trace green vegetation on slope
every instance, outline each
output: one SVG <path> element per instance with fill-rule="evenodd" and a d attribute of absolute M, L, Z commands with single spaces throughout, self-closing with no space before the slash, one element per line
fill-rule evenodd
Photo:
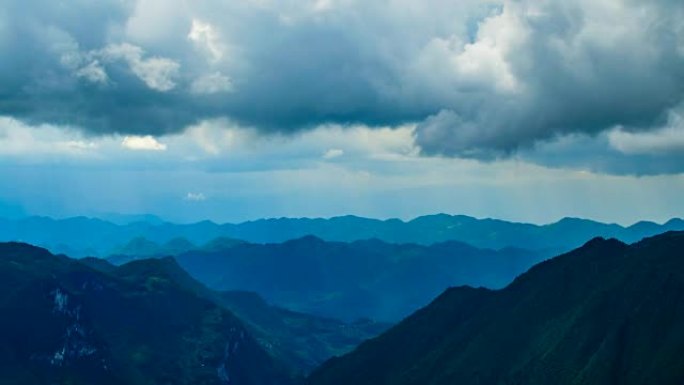
<path fill-rule="evenodd" d="M 386 322 L 397 322 L 428 302 L 448 287 L 460 284 L 493 287 L 502 287 L 509 283 L 518 275 L 546 257 L 542 254 L 520 249 L 490 250 L 478 249 L 459 242 L 448 242 L 427 246 L 412 244 L 391 244 L 376 240 L 359 241 L 351 243 L 331 242 L 310 236 L 278 244 L 242 244 L 217 252 L 192 251 L 176 257 L 180 265 L 197 279 L 216 290 L 243 290 L 257 292 L 269 302 L 288 309 L 352 322 L 363 317 Z"/>
<path fill-rule="evenodd" d="M 13 384 L 212 384 L 275 385 L 291 383 L 288 375 L 261 347 L 237 318 L 224 308 L 188 289 L 174 280 L 164 270 L 156 271 L 143 264 L 133 264 L 105 273 L 106 267 L 99 263 L 99 270 L 65 257 L 51 255 L 46 250 L 19 243 L 0 243 L 0 384 Z"/>
<path fill-rule="evenodd" d="M 116 267 L 101 259 L 87 258 L 76 261 L 28 245 L 0 243 L 0 291 L 0 312 L 7 315 L 0 337 L 0 356 L 10 369 L 0 374 L 0 383 L 17 374 L 16 383 L 68 382 L 70 378 L 79 383 L 98 380 L 104 383 L 156 383 L 167 378 L 166 372 L 173 373 L 174 383 L 214 383 L 225 353 L 232 357 L 225 369 L 234 384 L 279 384 L 305 375 L 328 358 L 349 352 L 361 342 L 382 332 L 388 326 L 368 321 L 351 324 L 282 309 L 268 304 L 256 294 L 243 292 L 216 292 L 208 289 L 188 275 L 173 258 L 143 259 Z M 54 342 L 47 344 L 31 340 L 34 333 Z M 64 301 L 63 310 L 55 311 L 56 301 Z M 224 349 L 235 341 L 230 354 Z M 93 367 L 84 368 L 85 362 Z"/>
<path fill-rule="evenodd" d="M 220 302 L 240 318 L 264 348 L 280 361 L 302 374 L 307 374 L 329 358 L 350 352 L 363 341 L 378 335 L 389 327 L 389 325 L 366 320 L 349 323 L 287 310 L 270 305 L 255 293 L 234 291 L 220 293 Z"/>
<path fill-rule="evenodd" d="M 308 381 L 309 385 L 366 385 L 519 384 L 533 385 L 559 384 L 684 384 L 684 233 L 671 232 L 629 246 L 615 240 L 595 239 L 574 251 L 537 265 L 504 289 L 496 291 L 461 287 L 448 290 L 430 304 L 384 334 L 363 344 L 352 353 L 329 361 L 312 374 Z"/>

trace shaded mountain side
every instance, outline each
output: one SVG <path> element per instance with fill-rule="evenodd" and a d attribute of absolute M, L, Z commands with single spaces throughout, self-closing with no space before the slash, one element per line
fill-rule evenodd
<path fill-rule="evenodd" d="M 105 273 L 111 273 L 117 270 L 118 266 L 111 263 L 104 259 L 99 258 L 95 257 L 87 257 L 77 260 L 82 264 L 87 266 L 95 270 Z"/>
<path fill-rule="evenodd" d="M 220 252 L 189 252 L 176 257 L 181 266 L 197 279 L 215 290 L 242 290 L 257 292 L 269 302 L 288 309 L 351 322 L 359 318 L 369 318 L 386 322 L 396 322 L 433 298 L 448 287 L 460 284 L 493 287 L 502 287 L 511 282 L 515 277 L 546 257 L 542 253 L 512 248 L 498 251 L 478 249 L 459 242 L 449 242 L 427 246 L 412 244 L 390 244 L 377 240 L 359 241 L 350 243 L 328 242 L 311 236 L 278 244 L 241 244 Z"/>
<path fill-rule="evenodd" d="M 243 241 L 235 238 L 223 237 L 219 237 L 214 239 L 202 246 L 201 251 L 213 252 L 217 252 L 234 247 L 235 246 L 246 243 Z M 187 251 L 192 251 L 191 249 Z"/>
<path fill-rule="evenodd" d="M 219 237 L 212 240 L 201 246 L 197 246 L 182 237 L 175 238 L 163 244 L 158 244 L 143 237 L 136 237 L 125 244 L 115 248 L 114 253 L 106 258 L 110 262 L 116 265 L 121 265 L 128 262 L 141 259 L 156 258 L 175 256 L 194 251 L 219 252 L 246 242 L 240 240 L 224 237 Z"/>
<path fill-rule="evenodd" d="M 504 289 L 495 291 L 459 287 L 448 290 L 428 305 L 382 335 L 363 344 L 352 353 L 329 361 L 316 370 L 308 381 L 309 385 L 353 384 L 357 385 L 506 384 L 678 384 L 684 383 L 684 366 L 681 359 L 684 355 L 684 232 L 670 232 L 629 246 L 616 240 L 594 239 L 578 249 L 537 265 Z"/>
<path fill-rule="evenodd" d="M 242 320 L 265 349 L 278 359 L 303 374 L 309 373 L 329 358 L 350 352 L 362 342 L 378 335 L 387 329 L 390 325 L 364 320 L 351 323 L 342 322 L 334 319 L 324 318 L 287 310 L 270 305 L 256 293 L 235 291 L 219 293 L 221 302 Z"/>
<path fill-rule="evenodd" d="M 684 230 L 684 220 L 673 219 L 663 224 L 640 222 L 628 227 L 574 218 L 566 218 L 548 225 L 537 225 L 490 219 L 481 219 L 460 215 L 437 214 L 419 217 L 409 221 L 395 219 L 379 220 L 350 216 L 336 217 L 328 219 L 314 218 L 290 218 L 264 219 L 236 224 L 218 224 L 208 221 L 191 224 L 176 224 L 154 221 L 119 222 L 119 225 L 98 219 L 79 217 L 58 220 L 42 217 L 31 217 L 19 219 L 0 219 L 0 241 L 21 241 L 46 247 L 57 253 L 64 253 L 73 257 L 94 256 L 103 257 L 119 253 L 120 249 L 133 239 L 141 237 L 158 245 L 162 245 L 176 238 L 182 238 L 195 245 L 206 244 L 216 238 L 226 237 L 256 243 L 277 243 L 312 235 L 330 241 L 349 242 L 375 238 L 392 243 L 414 243 L 426 245 L 448 241 L 458 241 L 468 243 L 476 247 L 496 249 L 511 247 L 548 251 L 554 254 L 570 250 L 597 236 L 616 238 L 629 243 L 667 231 Z"/>
<path fill-rule="evenodd" d="M 159 259 L 150 259 L 131 262 L 121 266 L 115 272 L 116 276 L 124 279 L 137 281 L 151 277 L 175 282 L 184 288 L 229 310 L 241 320 L 263 349 L 278 361 L 284 363 L 291 372 L 298 376 L 305 375 L 330 357 L 347 353 L 365 340 L 376 336 L 390 326 L 370 321 L 349 323 L 287 310 L 267 304 L 257 293 L 241 292 L 217 292 L 210 290 L 195 280 L 170 257 Z"/>
<path fill-rule="evenodd" d="M 389 325 L 369 321 L 349 323 L 287 310 L 269 304 L 256 293 L 244 292 L 218 292 L 210 290 L 195 280 L 170 257 L 165 258 L 137 260 L 117 267 L 104 260 L 95 258 L 84 258 L 79 261 L 99 270 L 128 281 L 137 282 L 152 279 L 163 281 L 170 281 L 195 294 L 227 309 L 241 320 L 261 347 L 279 362 L 284 363 L 290 372 L 298 377 L 306 374 L 332 356 L 344 354 L 350 351 L 366 339 L 376 336 L 389 327 Z"/>
<path fill-rule="evenodd" d="M 136 266 L 129 266 L 106 273 L 66 257 L 53 255 L 43 249 L 19 243 L 0 243 L 0 384 L 216 384 L 275 385 L 292 383 L 289 376 L 260 346 L 236 317 L 224 308 L 188 290 L 162 273 L 148 271 L 138 275 Z M 107 269 L 100 262 L 99 269 Z"/>

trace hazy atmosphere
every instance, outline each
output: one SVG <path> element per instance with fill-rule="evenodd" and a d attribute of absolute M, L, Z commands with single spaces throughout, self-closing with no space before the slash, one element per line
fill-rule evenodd
<path fill-rule="evenodd" d="M 262 217 L 354 215 L 409 218 L 429 213 L 444 212 L 544 223 L 569 215 L 628 224 L 644 218 L 661 222 L 684 213 L 684 73 L 684 8 L 679 1 L 423 1 L 359 2 L 351 0 L 195 2 L 150 0 L 77 1 L 73 2 L 7 0 L 0 10 L 0 143 L 0 216 L 43 215 L 57 216 L 151 213 L 173 221 L 240 221 Z"/>
<path fill-rule="evenodd" d="M 684 0 L 0 0 L 0 385 L 576 385 L 683 385 L 684 377 Z"/>

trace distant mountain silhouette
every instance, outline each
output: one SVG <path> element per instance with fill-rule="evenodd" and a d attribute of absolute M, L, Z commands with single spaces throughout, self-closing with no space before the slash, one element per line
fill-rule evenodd
<path fill-rule="evenodd" d="M 198 249 L 198 247 L 183 237 L 176 237 L 162 244 L 151 241 L 143 237 L 135 237 L 125 244 L 114 249 L 113 254 L 108 258 L 112 263 L 121 264 L 137 259 L 156 258 L 179 255 L 192 250 Z M 217 241 L 213 241 L 209 245 L 214 248 Z"/>
<path fill-rule="evenodd" d="M 139 222 L 144 222 L 152 224 L 162 224 L 166 222 L 166 221 L 155 215 L 147 214 L 131 214 L 105 213 L 97 216 L 97 218 L 107 221 L 111 222 L 118 225 L 126 225 Z"/>
<path fill-rule="evenodd" d="M 245 243 L 245 241 L 227 237 L 219 237 L 212 240 L 201 247 L 201 250 L 211 252 L 216 252 L 231 248 L 237 245 Z"/>
<path fill-rule="evenodd" d="M 684 377 L 684 232 L 671 232 L 628 245 L 616 240 L 594 239 L 578 249 L 537 265 L 504 289 L 495 291 L 462 287 L 449 289 L 430 304 L 380 336 L 365 343 L 348 355 L 328 361 L 309 378 L 308 385 L 343 385 L 530 384 L 683 384 Z"/>
<path fill-rule="evenodd" d="M 466 216 L 440 214 L 420 217 L 406 222 L 396 219 L 380 220 L 349 216 L 326 219 L 292 218 L 265 219 L 235 224 L 218 224 L 207 221 L 190 224 L 174 224 L 151 219 L 130 222 L 118 221 L 120 225 L 97 219 L 80 217 L 58 220 L 42 217 L 31 217 L 20 219 L 0 219 L 0 241 L 21 241 L 45 247 L 56 253 L 64 253 L 75 257 L 92 256 L 107 256 L 118 253 L 118 249 L 133 239 L 140 237 L 161 245 L 175 238 L 182 238 L 195 245 L 203 245 L 217 238 L 223 237 L 257 243 L 276 243 L 312 235 L 328 241 L 349 242 L 376 238 L 391 243 L 414 243 L 426 245 L 449 241 L 461 241 L 480 248 L 498 249 L 508 247 L 542 250 L 552 253 L 563 252 L 577 247 L 595 236 L 612 237 L 629 243 L 667 231 L 684 229 L 684 220 L 674 219 L 661 225 L 650 222 L 640 222 L 628 227 L 580 219 L 568 218 L 549 225 L 536 225 L 510 222 L 493 219 L 478 219 Z"/>
<path fill-rule="evenodd" d="M 181 266 L 197 279 L 216 290 L 244 290 L 257 292 L 270 302 L 292 310 L 351 321 L 361 318 L 369 318 L 386 322 L 396 322 L 426 303 L 448 287 L 459 284 L 493 287 L 502 287 L 533 265 L 545 258 L 545 254 L 533 251 L 510 248 L 499 250 L 478 249 L 463 243 L 453 241 L 427 246 L 412 244 L 392 244 L 377 240 L 358 241 L 350 243 L 328 242 L 312 235 L 278 244 L 239 244 L 218 252 L 192 251 L 176 257 Z M 113 261 L 123 258 L 117 255 Z"/>

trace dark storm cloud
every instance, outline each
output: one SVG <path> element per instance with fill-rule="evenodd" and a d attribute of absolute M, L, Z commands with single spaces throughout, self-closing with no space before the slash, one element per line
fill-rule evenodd
<path fill-rule="evenodd" d="M 226 117 L 262 132 L 292 132 L 325 123 L 360 123 L 372 126 L 417 122 L 416 141 L 424 154 L 493 159 L 533 148 L 539 143 L 572 134 L 598 135 L 619 125 L 626 131 L 647 132 L 661 128 L 672 110 L 684 100 L 684 2 L 629 2 L 576 0 L 564 2 L 514 1 L 510 2 L 454 1 L 403 2 L 305 1 L 182 2 L 146 0 L 62 3 L 38 0 L 8 0 L 0 12 L 0 113 L 30 122 L 77 126 L 92 134 L 125 133 L 161 135 L 180 131 L 189 125 L 207 118 Z M 627 153 L 638 167 L 640 157 Z"/>
<path fill-rule="evenodd" d="M 125 24 L 133 8 L 133 2 L 111 1 L 95 2 L 79 1 L 66 4 L 58 2 L 37 0 L 28 2 L 10 1 L 4 13 L 0 13 L 0 49 L 3 59 L 0 63 L 0 77 L 3 86 L 0 90 L 0 112 L 32 123 L 46 123 L 77 126 L 88 132 L 103 134 L 115 132 L 158 133 L 176 131 L 197 118 L 197 112 L 183 106 L 184 97 L 174 92 L 159 92 L 149 87 L 131 72 L 124 60 L 113 61 L 102 68 L 103 58 L 89 53 L 101 50 L 109 44 L 111 31 Z M 106 79 L 97 80 L 98 68 Z"/>
<path fill-rule="evenodd" d="M 144 33 L 131 32 L 131 23 L 152 1 L 139 1 L 72 4 L 68 9 L 53 2 L 13 0 L 2 18 L 4 41 L 2 55 L 11 60 L 2 68 L 3 88 L 0 103 L 0 113 L 36 123 L 41 122 L 77 126 L 88 132 L 99 134 L 112 132 L 162 134 L 176 132 L 201 119 L 224 116 L 265 132 L 288 132 L 312 127 L 325 122 L 388 125 L 420 120 L 448 105 L 421 83 L 408 65 L 421 48 L 434 35 L 467 34 L 468 23 L 473 24 L 492 8 L 473 1 L 455 6 L 440 0 L 426 6 L 374 4 L 338 4 L 334 1 L 306 1 L 290 3 L 204 1 L 190 5 L 180 2 L 161 2 L 161 7 L 182 9 L 182 15 L 161 13 L 156 18 L 177 18 L 160 39 L 145 39 Z M 110 45 L 130 44 L 143 50 L 143 61 L 161 57 L 177 63 L 179 71 L 171 77 L 173 86 L 162 89 L 149 87 L 125 60 L 107 58 L 104 53 Z M 215 61 L 197 46 L 207 42 L 188 39 L 194 20 L 210 25 L 217 43 L 225 48 L 224 57 Z M 231 80 L 235 90 L 210 94 L 190 92 L 198 78 L 218 72 Z M 158 23 L 154 15 L 144 22 Z"/>
<path fill-rule="evenodd" d="M 460 155 L 482 158 L 505 154 L 563 134 L 581 133 L 594 134 L 621 125 L 636 130 L 656 129 L 684 96 L 684 38 L 680 21 L 684 3 L 621 4 L 608 7 L 580 2 L 551 2 L 532 10 L 511 8 L 509 14 L 496 15 L 505 33 L 517 30 L 525 34 L 526 38 L 503 47 L 510 71 L 520 84 L 520 88 L 509 93 L 487 93 L 476 96 L 476 105 L 458 106 L 433 116 L 418 126 L 417 141 L 428 154 Z"/>
<path fill-rule="evenodd" d="M 633 149 L 621 147 L 616 138 L 616 130 L 594 136 L 583 134 L 573 134 L 547 141 L 538 143 L 531 147 L 520 150 L 516 155 L 519 159 L 549 167 L 578 169 L 603 174 L 641 176 L 684 173 L 684 134 L 677 137 L 669 137 L 660 133 L 655 135 L 659 138 L 657 143 L 642 137 L 643 134 L 635 134 L 643 144 L 650 142 L 655 145 L 649 148 L 640 144 L 638 148 Z"/>

